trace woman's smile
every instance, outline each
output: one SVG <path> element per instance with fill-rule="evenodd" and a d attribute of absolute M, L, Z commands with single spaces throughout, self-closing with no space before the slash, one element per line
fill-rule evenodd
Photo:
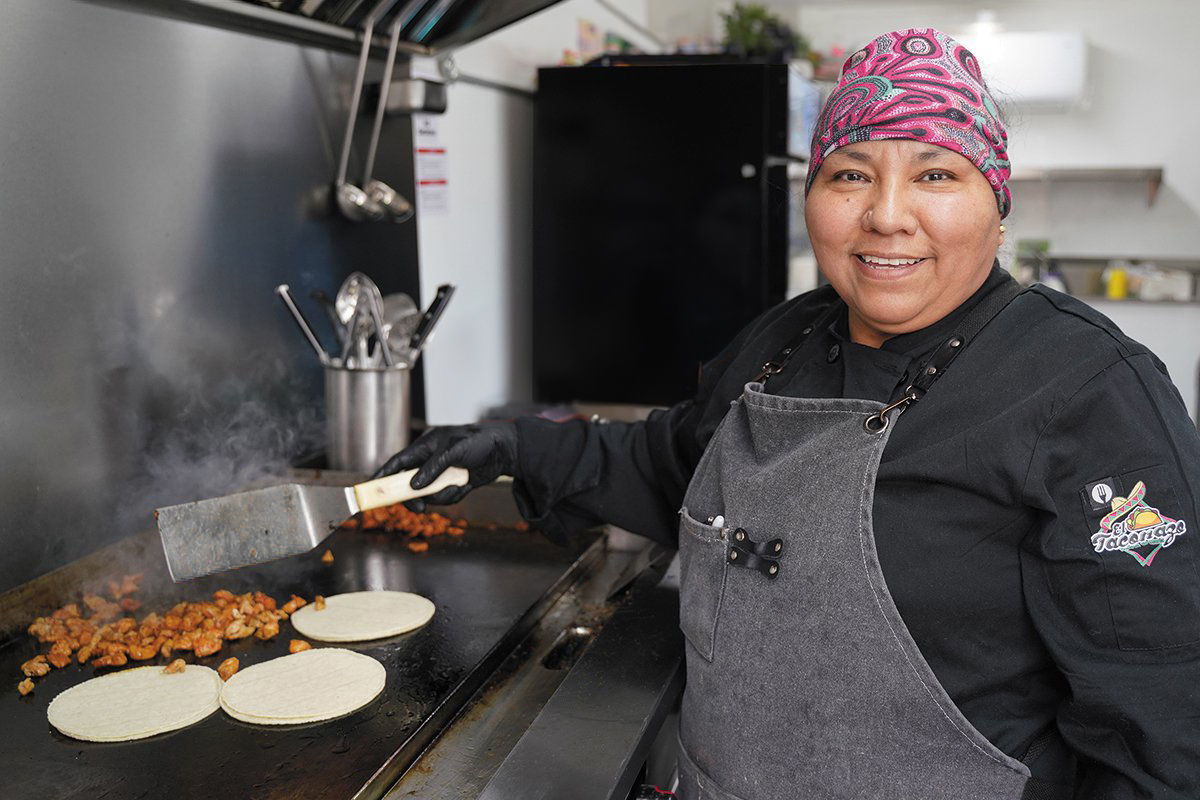
<path fill-rule="evenodd" d="M 870 254 L 856 253 L 855 257 L 859 263 L 864 276 L 869 279 L 880 280 L 899 280 L 915 272 L 927 259 L 918 257 L 889 257 Z"/>

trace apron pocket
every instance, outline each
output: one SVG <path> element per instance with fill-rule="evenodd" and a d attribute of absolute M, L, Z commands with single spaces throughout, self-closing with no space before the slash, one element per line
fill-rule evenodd
<path fill-rule="evenodd" d="M 680 569 L 680 627 L 685 637 L 706 661 L 713 660 L 716 629 L 724 593 L 727 568 L 724 529 L 696 521 L 684 507 L 680 512 L 679 547 Z"/>

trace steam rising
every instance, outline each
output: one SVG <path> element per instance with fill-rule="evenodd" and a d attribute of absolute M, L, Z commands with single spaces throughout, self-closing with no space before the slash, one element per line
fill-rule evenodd
<path fill-rule="evenodd" d="M 199 372 L 181 387 L 175 375 L 171 385 L 161 384 L 150 395 L 155 398 L 149 413 L 141 415 L 138 425 L 146 441 L 137 473 L 130 482 L 122 509 L 133 529 L 149 528 L 148 509 L 228 494 L 279 480 L 290 467 L 322 450 L 324 439 L 323 413 L 317 388 L 312 385 L 311 369 L 297 369 L 276 358 L 263 367 L 238 374 L 227 372 L 215 383 L 203 381 Z"/>

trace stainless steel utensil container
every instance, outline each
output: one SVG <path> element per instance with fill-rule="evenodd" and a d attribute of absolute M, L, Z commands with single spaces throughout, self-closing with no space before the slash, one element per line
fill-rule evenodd
<path fill-rule="evenodd" d="M 367 473 L 372 472 L 393 454 L 408 444 L 411 414 L 410 401 L 410 371 L 407 366 L 362 368 L 351 369 L 331 365 L 325 367 L 325 391 L 327 422 L 327 458 L 331 469 Z"/>

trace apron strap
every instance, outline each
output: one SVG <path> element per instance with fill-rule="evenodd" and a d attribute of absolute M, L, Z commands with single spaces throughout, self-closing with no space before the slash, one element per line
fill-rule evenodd
<path fill-rule="evenodd" d="M 835 301 L 817 320 L 803 329 L 800 334 L 774 356 L 764 363 L 760 371 L 751 381 L 765 386 L 771 376 L 781 373 L 793 356 L 800 350 L 802 345 L 814 331 L 829 326 L 845 304 Z"/>
<path fill-rule="evenodd" d="M 901 410 L 923 398 L 932 386 L 944 373 L 949 366 L 976 336 L 1014 299 L 1025 290 L 1012 277 L 1008 277 L 986 294 L 971 311 L 967 313 L 947 339 L 936 348 L 918 371 L 917 376 L 905 390 L 901 398 L 868 417 L 864 422 L 864 426 L 870 433 L 881 433 L 889 423 L 888 414 L 894 410 Z"/>
<path fill-rule="evenodd" d="M 1011 276 L 994 288 L 964 317 L 954 333 L 937 348 L 921 369 L 916 380 L 905 390 L 905 396 L 899 403 L 905 405 L 921 398 L 968 343 L 1024 289 Z M 765 363 L 751 382 L 757 382 L 765 386 L 770 377 L 780 373 L 800 349 L 811 333 L 832 323 L 834 318 L 841 310 L 843 304 L 834 302 L 829 309 Z M 897 403 L 882 409 L 879 416 L 882 422 Z M 911 393 L 916 393 L 917 397 L 909 399 Z"/>

